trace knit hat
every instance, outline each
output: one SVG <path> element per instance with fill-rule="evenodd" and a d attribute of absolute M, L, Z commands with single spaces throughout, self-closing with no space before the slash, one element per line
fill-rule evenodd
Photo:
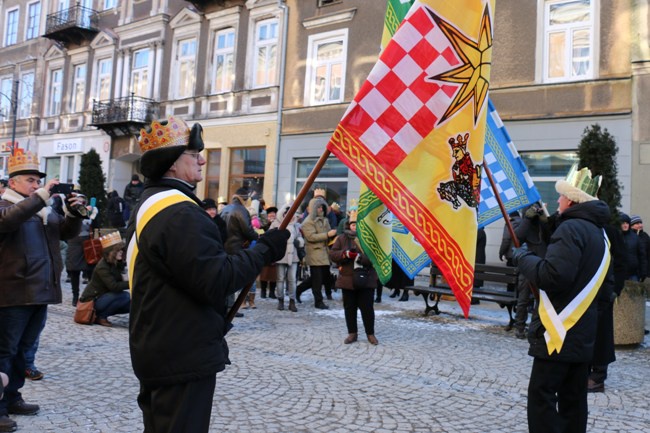
<path fill-rule="evenodd" d="M 642 223 L 642 220 L 639 215 L 631 215 L 630 220 L 630 225 L 632 226 L 638 223 Z"/>
<path fill-rule="evenodd" d="M 582 203 L 590 201 L 597 200 L 596 196 L 602 180 L 601 176 L 592 177 L 591 171 L 586 166 L 579 170 L 577 168 L 578 164 L 574 164 L 568 174 L 565 180 L 557 180 L 555 187 L 557 192 L 566 197 L 571 201 L 577 203 Z"/>
<path fill-rule="evenodd" d="M 167 120 L 153 121 L 147 129 L 141 129 L 139 144 L 140 148 L 143 153 L 140 162 L 140 170 L 145 177 L 152 179 L 160 179 L 169 169 L 176 160 L 187 150 L 203 151 L 204 147 L 202 136 L 202 127 L 199 123 L 194 124 L 191 130 L 183 120 L 170 116 Z"/>
<path fill-rule="evenodd" d="M 620 216 L 621 222 L 627 223 L 629 224 L 631 223 L 631 219 L 627 214 L 623 213 L 621 213 Z"/>

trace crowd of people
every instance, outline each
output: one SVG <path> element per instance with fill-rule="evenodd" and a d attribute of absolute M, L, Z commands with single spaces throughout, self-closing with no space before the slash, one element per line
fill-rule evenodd
<path fill-rule="evenodd" d="M 73 306 L 93 301 L 97 324 L 111 328 L 110 316 L 129 313 L 129 344 L 134 372 L 140 383 L 138 402 L 147 431 L 208 431 L 217 374 L 230 363 L 225 336 L 232 325 L 227 318 L 234 307 L 237 293 L 245 291 L 242 310 L 255 310 L 256 294 L 275 300 L 278 311 L 298 312 L 302 294 L 311 289 L 315 309 L 327 310 L 334 291 L 341 291 L 347 335 L 343 344 L 357 343 L 359 313 L 369 345 L 376 345 L 374 304 L 381 302 L 383 287 L 357 236 L 357 210 L 354 202 L 344 214 L 339 204 L 327 202 L 327 187 L 317 184 L 302 211 L 288 215 L 293 203 L 267 207 L 255 189 L 246 185 L 235 190 L 230 199 L 199 199 L 194 192 L 205 164 L 201 124 L 191 127 L 172 117 L 142 129 L 139 142 L 142 153 L 140 167 L 145 183 L 135 174 L 121 197 L 115 190 L 110 193 L 106 211 L 109 232 L 99 238 L 103 252 L 96 262 L 89 263 L 83 248 L 95 230 L 96 208 L 89 206 L 78 191 L 62 197 L 51 192 L 58 179 L 45 182 L 35 154 L 20 152 L 9 158 L 9 180 L 0 184 L 0 351 L 0 432 L 16 430 L 11 414 L 34 415 L 40 406 L 25 402 L 20 392 L 26 378 L 39 379 L 44 376 L 33 363 L 47 315 L 47 305 L 62 302 L 61 280 L 64 264 L 71 285 Z M 604 392 L 609 365 L 615 360 L 613 337 L 613 302 L 621 292 L 625 280 L 644 281 L 650 266 L 650 239 L 639 216 L 620 213 L 620 226 L 613 226 L 609 207 L 596 196 L 600 182 L 584 169 L 581 183 L 571 175 L 556 184 L 559 211 L 550 216 L 537 204 L 509 215 L 517 242 L 505 228 L 498 259 L 519 269 L 518 298 L 514 327 L 516 338 L 528 338 L 533 363 L 528 391 L 528 421 L 530 432 L 585 432 L 587 419 L 587 392 Z M 400 301 L 406 301 L 411 280 L 393 260 L 393 276 L 386 285 Z M 485 245 L 485 233 L 480 231 L 477 245 Z"/>

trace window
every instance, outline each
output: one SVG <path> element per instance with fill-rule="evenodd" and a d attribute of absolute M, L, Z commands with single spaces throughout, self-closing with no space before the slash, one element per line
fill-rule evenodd
<path fill-rule="evenodd" d="M 255 31 L 254 66 L 254 78 L 253 87 L 261 87 L 274 85 L 276 81 L 277 69 L 278 19 L 271 19 L 262 21 L 257 23 Z"/>
<path fill-rule="evenodd" d="M 72 104 L 72 112 L 76 113 L 84 111 L 85 105 L 84 103 L 85 99 L 86 68 L 85 63 L 80 65 L 75 65 L 74 70 Z"/>
<path fill-rule="evenodd" d="M 55 69 L 50 72 L 50 77 L 49 96 L 47 116 L 52 116 L 60 114 L 61 110 L 62 88 L 62 69 Z"/>
<path fill-rule="evenodd" d="M 45 168 L 46 180 L 48 181 L 55 178 L 60 177 L 61 165 L 61 157 L 50 157 L 45 159 Z"/>
<path fill-rule="evenodd" d="M 178 78 L 177 89 L 176 93 L 178 97 L 183 98 L 192 96 L 194 92 L 196 55 L 196 39 L 186 39 L 178 42 L 177 60 L 178 58 L 177 66 L 178 70 L 177 74 Z"/>
<path fill-rule="evenodd" d="M 7 121 L 11 120 L 13 96 L 13 79 L 10 77 L 6 77 L 1 79 L 0 84 L 0 114 L 2 117 L 2 121 Z"/>
<path fill-rule="evenodd" d="M 37 38 L 39 35 L 40 17 L 41 9 L 41 5 L 40 1 L 29 3 L 27 10 L 27 25 L 25 37 L 26 40 Z"/>
<path fill-rule="evenodd" d="M 328 159 L 316 178 L 315 182 L 327 188 L 326 199 L 328 203 L 337 202 L 343 207 L 347 201 L 347 191 L 349 170 L 343 163 L 336 158 L 332 157 Z M 316 165 L 318 158 L 309 158 L 296 160 L 296 177 L 294 195 L 298 193 Z M 305 211 L 311 197 L 309 193 L 301 205 L 301 211 Z"/>
<path fill-rule="evenodd" d="M 75 155 L 65 156 L 66 164 L 66 178 L 65 182 L 68 183 L 75 183 L 74 179 L 75 159 Z"/>
<path fill-rule="evenodd" d="M 594 58 L 594 13 L 592 0 L 566 0 L 558 1 L 546 1 L 545 12 L 544 64 L 543 77 L 546 82 L 562 81 L 593 78 Z"/>
<path fill-rule="evenodd" d="M 217 32 L 215 36 L 214 69 L 214 77 L 212 87 L 214 93 L 230 91 L 233 87 L 234 75 L 234 56 L 235 34 L 234 29 L 225 29 Z"/>
<path fill-rule="evenodd" d="M 17 43 L 17 35 L 18 27 L 19 11 L 18 9 L 14 9 L 6 12 L 5 26 L 4 46 L 12 45 Z"/>
<path fill-rule="evenodd" d="M 97 66 L 97 84 L 96 82 L 97 96 L 98 100 L 105 101 L 110 99 L 110 94 L 112 74 L 112 59 L 99 59 Z"/>
<path fill-rule="evenodd" d="M 134 52 L 131 76 L 131 90 L 136 96 L 145 97 L 149 96 L 149 49 L 145 49 Z"/>
<path fill-rule="evenodd" d="M 115 8 L 117 5 L 117 0 L 104 0 L 103 3 L 103 10 L 107 10 Z"/>
<path fill-rule="evenodd" d="M 221 149 L 207 150 L 206 179 L 206 192 L 205 197 L 216 199 L 219 193 L 221 169 L 221 156 L 222 154 Z"/>
<path fill-rule="evenodd" d="M 341 102 L 343 98 L 343 86 L 346 62 L 347 42 L 347 30 L 345 33 L 335 32 L 309 37 L 307 78 L 306 79 L 309 105 L 314 105 Z"/>
<path fill-rule="evenodd" d="M 318 7 L 321 7 L 330 5 L 340 3 L 343 1 L 341 0 L 318 0 Z"/>
<path fill-rule="evenodd" d="M 557 201 L 558 195 L 555 189 L 555 183 L 557 180 L 564 179 L 573 164 L 579 162 L 576 151 L 545 151 L 543 152 L 521 152 L 520 154 L 527 167 L 533 181 L 548 209 L 549 213 L 554 213 L 557 209 Z"/>
<path fill-rule="evenodd" d="M 237 148 L 231 150 L 228 197 L 232 196 L 237 189 L 243 187 L 247 188 L 251 191 L 257 192 L 258 196 L 262 196 L 264 184 L 265 147 L 253 147 L 249 148 Z"/>
<path fill-rule="evenodd" d="M 34 89 L 34 72 L 29 72 L 22 75 L 21 81 L 19 86 L 20 90 L 19 107 L 18 112 L 19 118 L 28 118 L 32 116 L 32 108 Z"/>

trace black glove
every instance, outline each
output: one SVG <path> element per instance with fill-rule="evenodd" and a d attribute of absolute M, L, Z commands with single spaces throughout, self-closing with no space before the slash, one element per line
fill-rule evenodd
<path fill-rule="evenodd" d="M 533 253 L 528 250 L 527 244 L 524 243 L 521 247 L 517 248 L 512 248 L 512 261 L 514 266 L 518 266 L 518 263 L 521 258 L 525 256 L 533 254 Z"/>
<path fill-rule="evenodd" d="M 268 249 L 264 254 L 265 265 L 269 265 L 283 258 L 286 252 L 287 242 L 290 237 L 290 232 L 287 230 L 271 229 L 264 234 L 259 238 L 258 243 L 266 245 Z"/>

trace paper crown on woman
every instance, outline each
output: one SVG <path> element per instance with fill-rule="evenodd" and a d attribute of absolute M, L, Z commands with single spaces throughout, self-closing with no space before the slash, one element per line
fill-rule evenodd
<path fill-rule="evenodd" d="M 203 130 L 200 124 L 196 123 L 191 128 L 181 119 L 170 116 L 165 120 L 155 120 L 146 128 L 141 129 L 140 136 L 138 143 L 143 154 L 140 161 L 140 168 L 143 175 L 151 179 L 159 179 L 165 174 L 176 160 L 187 150 L 195 150 L 199 152 L 204 149 L 204 143 L 202 137 Z"/>
<path fill-rule="evenodd" d="M 578 165 L 574 163 L 565 180 L 558 180 L 555 187 L 557 192 L 566 197 L 573 202 L 577 203 L 581 203 L 589 201 L 597 200 L 596 195 L 603 179 L 600 175 L 592 178 L 592 173 L 586 166 L 579 170 L 577 169 Z"/>
<path fill-rule="evenodd" d="M 25 174 L 31 174 L 38 175 L 41 179 L 47 175 L 40 171 L 39 162 L 37 154 L 29 151 L 25 152 L 23 149 L 16 146 L 13 151 L 13 152 L 8 158 L 8 169 L 9 177 Z"/>
<path fill-rule="evenodd" d="M 121 247 L 125 244 L 118 230 L 105 235 L 100 237 L 99 239 L 101 243 L 102 247 L 104 251 L 117 246 Z"/>

